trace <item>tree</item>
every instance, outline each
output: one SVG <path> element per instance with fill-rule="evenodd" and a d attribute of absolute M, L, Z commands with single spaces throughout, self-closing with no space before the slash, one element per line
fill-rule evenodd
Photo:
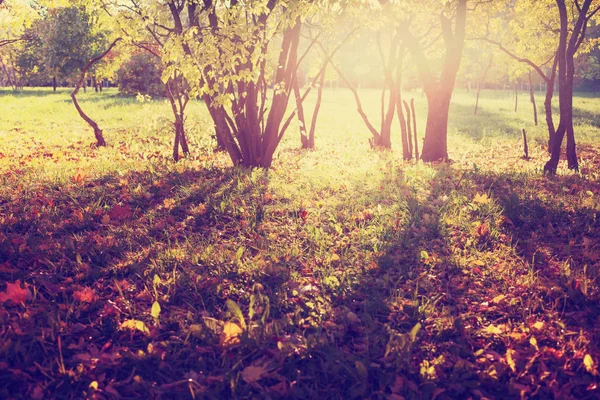
<path fill-rule="evenodd" d="M 163 67 L 159 59 L 145 52 L 140 52 L 133 55 L 121 65 L 117 72 L 117 81 L 120 92 L 131 95 L 139 94 L 162 97 L 165 97 L 165 86 L 161 79 Z"/>
<path fill-rule="evenodd" d="M 206 0 L 191 20 L 189 28 L 184 30 L 181 40 L 167 42 L 167 75 L 180 71 L 190 86 L 192 92 L 202 98 L 207 106 L 214 124 L 218 140 L 227 151 L 234 164 L 250 167 L 270 167 L 276 150 L 289 125 L 290 118 L 284 119 L 296 79 L 300 56 L 298 50 L 303 18 L 321 7 L 330 7 L 327 2 L 320 3 L 305 1 L 284 3 L 273 0 L 250 2 L 214 2 Z M 278 50 L 276 66 L 272 69 L 268 65 L 269 55 L 276 45 Z"/>
<path fill-rule="evenodd" d="M 448 159 L 447 144 L 447 128 L 450 103 L 462 55 L 465 38 L 467 7 L 467 0 L 447 1 L 439 17 L 439 26 L 444 45 L 444 55 L 440 75 L 436 75 L 432 69 L 432 61 L 425 55 L 425 37 L 418 38 L 410 30 L 409 23 L 404 23 L 406 43 L 417 66 L 428 102 L 428 111 L 425 136 L 422 150 L 421 159 L 428 162 Z"/>
<path fill-rule="evenodd" d="M 494 2 L 487 5 L 480 17 L 486 19 L 486 24 L 479 25 L 480 32 L 474 32 L 474 39 L 484 41 L 498 49 L 505 55 L 535 71 L 546 85 L 546 94 L 544 104 L 545 116 L 548 132 L 548 151 L 551 152 L 551 145 L 555 132 L 552 107 L 558 58 L 556 57 L 557 41 L 554 29 L 558 21 L 553 5 L 553 1 L 546 0 L 542 1 L 518 0 L 505 3 Z M 534 105 L 533 93 L 530 93 L 530 99 Z M 530 72 L 520 71 L 518 75 Z M 481 31 L 482 26 L 486 31 Z"/>
<path fill-rule="evenodd" d="M 578 170 L 578 166 L 573 123 L 573 90 L 575 70 L 575 57 L 585 38 L 589 22 L 600 10 L 600 4 L 593 0 L 576 1 L 568 6 L 565 0 L 555 0 L 560 20 L 560 31 L 559 42 L 557 51 L 558 67 L 559 97 L 560 121 L 552 142 L 552 151 L 550 160 L 544 166 L 544 173 L 555 174 L 558 166 L 563 139 L 566 133 L 567 139 L 567 159 L 569 169 Z"/>

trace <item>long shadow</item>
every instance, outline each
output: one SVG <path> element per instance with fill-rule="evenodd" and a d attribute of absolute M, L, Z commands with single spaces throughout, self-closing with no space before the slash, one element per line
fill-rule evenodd
<path fill-rule="evenodd" d="M 231 258 L 219 259 L 219 255 L 228 250 L 223 242 L 237 243 L 249 247 L 255 240 L 254 230 L 262 223 L 263 190 L 268 181 L 263 177 L 252 185 L 241 185 L 248 173 L 239 170 L 207 169 L 165 173 L 131 172 L 123 176 L 109 175 L 62 186 L 46 183 L 43 189 L 22 198 L 16 198 L 6 193 L 0 194 L 0 279 L 7 282 L 24 281 L 35 299 L 28 307 L 28 321 L 13 322 L 18 314 L 3 314 L 1 327 L 6 346 L 1 349 L 0 397 L 7 398 L 23 395 L 23 388 L 37 382 L 58 398 L 87 390 L 89 383 L 100 375 L 123 385 L 115 386 L 122 396 L 150 396 L 156 388 L 146 384 L 130 384 L 133 370 L 149 382 L 171 383 L 180 379 L 180 371 L 189 369 L 216 370 L 221 366 L 218 359 L 193 361 L 197 356 L 195 347 L 182 345 L 185 337 L 166 346 L 174 357 L 166 366 L 160 357 L 167 349 L 141 357 L 136 352 L 147 352 L 149 344 L 181 334 L 184 325 L 205 324 L 204 316 L 221 308 L 227 298 L 248 297 L 247 289 L 257 277 L 241 270 Z M 143 314 L 139 309 L 150 309 L 153 299 L 163 304 L 162 325 L 153 334 L 139 336 L 125 332 L 119 327 L 121 321 Z M 275 298 L 281 285 L 290 278 L 286 270 L 262 279 L 263 293 Z M 236 198 L 253 198 L 255 206 L 243 217 L 235 205 Z M 76 375 L 55 373 L 54 362 L 57 358 L 63 360 L 66 369 L 74 371 L 81 365 Z M 194 250 L 199 253 L 212 246 L 217 248 L 209 264 L 201 257 L 193 257 Z M 18 324 L 18 331 L 5 332 L 4 328 L 11 323 Z M 189 315 L 182 320 L 176 315 L 184 308 Z M 103 359 L 92 364 L 91 358 L 101 354 Z M 56 348 L 56 335 L 60 336 L 62 347 Z M 84 287 L 92 288 L 95 294 L 85 294 Z M 47 333 L 50 346 L 41 342 Z M 250 221 L 245 228 L 242 219 Z"/>
<path fill-rule="evenodd" d="M 499 174 L 472 171 L 462 174 L 451 167 L 441 165 L 431 183 L 431 189 L 426 198 L 410 195 L 406 200 L 407 216 L 401 229 L 376 267 L 366 269 L 351 293 L 337 299 L 337 305 L 359 316 L 359 321 L 348 323 L 324 344 L 318 344 L 302 366 L 307 375 L 314 376 L 316 387 L 322 390 L 310 394 L 315 398 L 325 396 L 329 387 L 343 388 L 339 398 L 385 398 L 393 394 L 408 399 L 452 399 L 474 397 L 508 399 L 527 393 L 534 398 L 573 397 L 594 398 L 597 393 L 587 391 L 599 381 L 588 373 L 575 383 L 569 373 L 576 374 L 577 366 L 571 367 L 571 372 L 563 373 L 564 366 L 573 356 L 564 352 L 564 338 L 557 338 L 556 333 L 584 331 L 586 337 L 595 337 L 600 313 L 600 294 L 594 280 L 600 273 L 598 259 L 589 250 L 600 245 L 600 219 L 594 207 L 569 208 L 568 204 L 530 198 L 523 184 L 523 177 L 511 173 Z M 549 359 L 527 341 L 531 337 L 515 328 L 512 339 L 508 341 L 495 333 L 496 326 L 514 327 L 521 326 L 529 332 L 533 321 L 543 321 L 551 332 L 532 331 L 548 352 L 556 352 L 557 359 Z M 453 226 L 442 213 L 447 207 L 438 203 L 447 198 L 464 208 L 473 207 L 472 218 L 479 226 Z M 481 204 L 465 203 L 461 196 L 469 198 L 486 191 L 492 200 L 500 205 L 504 220 L 490 219 L 485 197 Z M 516 250 L 510 259 L 465 264 L 465 258 L 472 254 L 491 255 L 509 246 Z M 532 388 L 529 371 L 547 371 L 557 378 L 554 382 L 539 381 Z M 583 288 L 582 273 L 584 263 L 596 266 L 595 273 L 589 270 L 587 289 Z M 505 355 L 510 350 L 520 355 L 512 371 L 507 365 Z M 561 192 L 563 183 L 549 180 L 543 186 L 551 192 Z M 586 350 L 592 354 L 600 353 L 598 342 L 592 340 Z M 588 251 L 573 244 L 581 244 L 584 236 L 591 240 Z M 539 278 L 529 286 L 522 284 L 532 273 Z M 555 267 L 569 263 L 572 275 Z M 569 183 L 576 190 L 581 181 Z M 438 214 L 432 213 L 431 204 L 438 208 Z M 297 393 L 300 398 L 308 393 Z"/>
<path fill-rule="evenodd" d="M 515 117 L 512 121 L 504 115 L 503 114 L 490 112 L 484 109 L 479 109 L 477 115 L 473 115 L 473 107 L 461 104 L 456 104 L 452 103 L 450 108 L 449 123 L 450 127 L 460 127 L 460 132 L 470 137 L 474 140 L 480 140 L 485 137 L 490 137 L 494 135 L 516 136 L 520 131 L 520 123 Z"/>

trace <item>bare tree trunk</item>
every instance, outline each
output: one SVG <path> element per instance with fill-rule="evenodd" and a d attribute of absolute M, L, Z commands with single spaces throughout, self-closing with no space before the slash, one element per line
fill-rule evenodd
<path fill-rule="evenodd" d="M 412 147 L 409 143 L 409 136 L 407 132 L 406 118 L 402 109 L 402 67 L 404 56 L 404 49 L 401 49 L 397 66 L 396 71 L 396 85 L 398 92 L 396 110 L 399 121 L 401 133 L 401 138 L 403 157 L 404 160 L 408 160 L 412 159 Z"/>
<path fill-rule="evenodd" d="M 526 131 L 523 127 L 522 132 L 523 144 L 524 158 L 527 160 L 529 160 L 528 144 L 527 141 Z"/>
<path fill-rule="evenodd" d="M 475 108 L 474 111 L 474 115 L 477 115 L 479 101 L 481 89 L 482 86 L 485 82 L 486 77 L 489 70 L 492 65 L 493 59 L 493 55 L 492 55 L 486 68 L 481 79 L 478 83 Z"/>
<path fill-rule="evenodd" d="M 102 131 L 99 127 L 97 123 L 88 116 L 82 109 L 79 104 L 77 100 L 77 95 L 80 89 L 84 83 L 87 72 L 95 63 L 99 61 L 106 56 L 121 39 L 119 38 L 110 44 L 106 51 L 88 62 L 81 72 L 80 78 L 74 90 L 71 94 L 71 97 L 76 108 L 80 116 L 92 127 L 97 143 L 96 143 L 98 147 L 103 146 L 107 146 Z"/>
<path fill-rule="evenodd" d="M 295 79 L 294 82 L 294 87 L 293 87 L 296 105 L 298 122 L 300 131 L 302 148 L 305 149 L 313 148 L 310 144 L 307 135 L 307 130 L 303 104 L 301 97 L 298 79 Z"/>
<path fill-rule="evenodd" d="M 449 108 L 458 70 L 461 62 L 464 45 L 466 25 L 467 5 L 467 0 L 458 0 L 457 4 L 454 27 L 452 27 L 452 23 L 443 13 L 440 17 L 440 21 L 446 49 L 443 68 L 439 80 L 434 75 L 430 66 L 431 62 L 426 59 L 423 53 L 423 49 L 419 47 L 418 40 L 409 34 L 407 44 L 416 60 L 426 96 L 428 101 L 428 109 L 426 129 L 421 158 L 425 162 L 448 160 L 447 139 L 447 129 Z"/>
<path fill-rule="evenodd" d="M 408 103 L 404 100 L 402 101 L 406 115 L 406 123 L 407 129 L 408 145 L 411 150 L 411 159 L 412 157 L 412 151 L 413 145 L 412 141 L 411 116 L 411 112 Z"/>
<path fill-rule="evenodd" d="M 318 116 L 320 108 L 322 102 L 322 98 L 323 88 L 326 71 L 324 71 L 320 78 L 316 102 L 312 117 L 308 141 L 308 148 L 313 149 L 315 146 L 315 133 Z"/>
<path fill-rule="evenodd" d="M 530 100 L 532 104 L 533 108 L 534 123 L 536 127 L 538 124 L 537 108 L 536 106 L 534 90 L 532 82 L 531 70 L 528 74 L 529 84 Z"/>
<path fill-rule="evenodd" d="M 599 11 L 600 7 L 596 8 L 588 15 L 593 0 L 584 0 L 577 8 L 578 15 L 572 28 L 569 27 L 569 16 L 565 0 L 556 0 L 560 17 L 560 31 L 559 44 L 557 52 L 558 64 L 560 121 L 559 125 L 552 141 L 552 151 L 550 160 L 544 166 L 544 173 L 555 174 L 558 166 L 563 138 L 567 135 L 567 159 L 569 169 L 577 171 L 579 168 L 574 134 L 573 119 L 573 86 L 575 70 L 574 59 L 578 49 L 585 38 L 587 25 L 590 19 Z"/>
<path fill-rule="evenodd" d="M 515 105 L 514 112 L 516 113 L 518 110 L 518 84 L 516 84 L 514 85 L 515 101 Z"/>
<path fill-rule="evenodd" d="M 53 91 L 56 92 L 57 88 L 57 81 L 56 76 L 54 76 L 52 81 L 53 87 Z"/>
<path fill-rule="evenodd" d="M 411 104 L 412 116 L 413 124 L 414 144 L 415 158 L 418 162 L 419 158 L 419 151 L 417 135 L 417 127 L 416 116 L 414 98 L 411 98 Z"/>

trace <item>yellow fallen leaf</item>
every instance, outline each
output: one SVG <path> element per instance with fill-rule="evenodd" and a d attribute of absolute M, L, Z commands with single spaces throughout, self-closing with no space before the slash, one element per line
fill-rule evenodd
<path fill-rule="evenodd" d="M 537 350 L 539 350 L 538 344 L 536 338 L 532 336 L 530 339 L 530 344 Z"/>
<path fill-rule="evenodd" d="M 590 373 L 594 375 L 598 374 L 597 373 L 597 372 L 593 358 L 588 354 L 587 353 L 584 357 L 583 362 L 585 369 Z"/>
<path fill-rule="evenodd" d="M 94 390 L 97 390 L 99 385 L 97 381 L 94 381 L 90 383 L 89 387 Z"/>
<path fill-rule="evenodd" d="M 161 307 L 158 301 L 155 301 L 152 306 L 151 311 L 151 316 L 155 319 L 157 320 L 159 317 L 161 311 Z"/>
<path fill-rule="evenodd" d="M 226 347 L 232 346 L 240 343 L 240 337 L 243 333 L 243 329 L 237 324 L 232 322 L 226 322 L 223 327 L 223 330 L 220 337 L 220 342 L 221 346 Z"/>
<path fill-rule="evenodd" d="M 490 201 L 490 199 L 486 193 L 482 194 L 477 193 L 474 197 L 473 199 L 473 203 L 484 204 L 488 204 Z"/>
<path fill-rule="evenodd" d="M 533 328 L 537 330 L 542 330 L 542 329 L 544 326 L 544 322 L 540 321 L 537 322 L 533 324 Z"/>
<path fill-rule="evenodd" d="M 492 302 L 496 304 L 500 304 L 502 301 L 506 299 L 506 296 L 501 294 L 493 298 Z"/>
<path fill-rule="evenodd" d="M 486 330 L 488 334 L 502 334 L 503 331 L 500 328 L 493 325 L 489 325 Z"/>
<path fill-rule="evenodd" d="M 334 253 L 331 256 L 331 260 L 332 262 L 339 261 L 340 259 L 339 255 L 338 255 Z"/>
<path fill-rule="evenodd" d="M 120 326 L 121 329 L 137 330 L 143 333 L 148 334 L 150 333 L 149 329 L 148 329 L 143 321 L 135 320 L 131 319 L 123 322 Z"/>
<path fill-rule="evenodd" d="M 506 359 L 508 365 L 514 374 L 516 371 L 516 364 L 514 360 L 513 355 L 515 352 L 515 351 L 511 349 L 507 349 L 506 354 Z"/>

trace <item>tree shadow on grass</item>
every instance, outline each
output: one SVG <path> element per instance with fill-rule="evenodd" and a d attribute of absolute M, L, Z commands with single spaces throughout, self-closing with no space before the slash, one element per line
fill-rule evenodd
<path fill-rule="evenodd" d="M 526 189 L 526 179 L 532 179 L 550 195 L 563 192 L 562 182 L 540 180 L 511 173 L 501 174 L 459 171 L 442 165 L 431 182 L 429 194 L 407 196 L 407 218 L 395 241 L 379 260 L 378 265 L 366 269 L 351 293 L 337 299 L 339 307 L 355 314 L 359 321 L 347 316 L 340 317 L 343 325 L 327 344 L 314 348 L 315 363 L 327 363 L 333 372 L 318 375 L 316 397 L 334 388 L 344 388 L 339 398 L 384 398 L 393 394 L 409 399 L 497 398 L 514 398 L 523 394 L 535 398 L 595 398 L 598 379 L 582 370 L 583 353 L 600 354 L 598 337 L 599 291 L 591 275 L 584 290 L 576 277 L 585 263 L 592 266 L 594 254 L 574 249 L 585 235 L 600 246 L 598 214 L 592 207 L 580 206 L 572 208 L 551 197 L 546 201 L 531 198 Z M 565 263 L 572 265 L 570 277 L 555 267 Z M 580 189 L 584 182 L 575 180 L 570 187 Z M 316 375 L 319 367 L 313 364 L 308 370 Z M 554 379 L 545 381 L 543 371 L 548 372 Z M 578 348 L 577 343 L 585 343 L 585 349 Z"/>
<path fill-rule="evenodd" d="M 204 318 L 219 318 L 226 299 L 246 296 L 257 274 L 240 269 L 236 251 L 242 245 L 250 246 L 256 236 L 253 231 L 262 220 L 263 192 L 268 181 L 263 176 L 252 182 L 247 172 L 237 170 L 207 169 L 178 172 L 131 172 L 125 175 L 109 175 L 93 180 L 84 180 L 61 186 L 46 183 L 43 188 L 19 197 L 4 192 L 0 199 L 0 277 L 7 282 L 22 281 L 27 283 L 32 301 L 27 305 L 28 319 L 23 321 L 21 306 L 13 305 L 3 309 L 0 330 L 5 341 L 0 366 L 0 397 L 29 396 L 36 390 L 66 398 L 86 392 L 91 381 L 105 382 L 104 393 L 139 396 L 157 394 L 154 384 L 169 384 L 181 379 L 183 370 L 221 370 L 219 357 L 198 360 L 197 348 L 185 344 L 189 325 L 206 326 Z M 273 296 L 290 275 L 279 270 L 262 280 L 265 294 Z M 153 329 L 146 334 L 123 331 L 119 326 L 126 319 L 139 319 Z M 153 301 L 159 301 L 163 308 L 159 326 L 148 314 Z M 239 199 L 254 200 L 252 211 L 240 212 Z M 205 326 L 202 343 L 218 341 Z M 133 371 L 144 378 L 144 382 L 132 382 Z M 60 362 L 69 373 L 56 371 L 56 359 Z"/>
<path fill-rule="evenodd" d="M 491 112 L 484 109 L 479 109 L 477 115 L 473 115 L 473 108 L 462 104 L 451 104 L 449 124 L 452 127 L 460 127 L 460 132 L 477 141 L 487 137 L 492 137 L 499 134 L 503 136 L 519 136 L 522 124 L 515 115 L 513 119 L 506 118 L 505 114 Z"/>

